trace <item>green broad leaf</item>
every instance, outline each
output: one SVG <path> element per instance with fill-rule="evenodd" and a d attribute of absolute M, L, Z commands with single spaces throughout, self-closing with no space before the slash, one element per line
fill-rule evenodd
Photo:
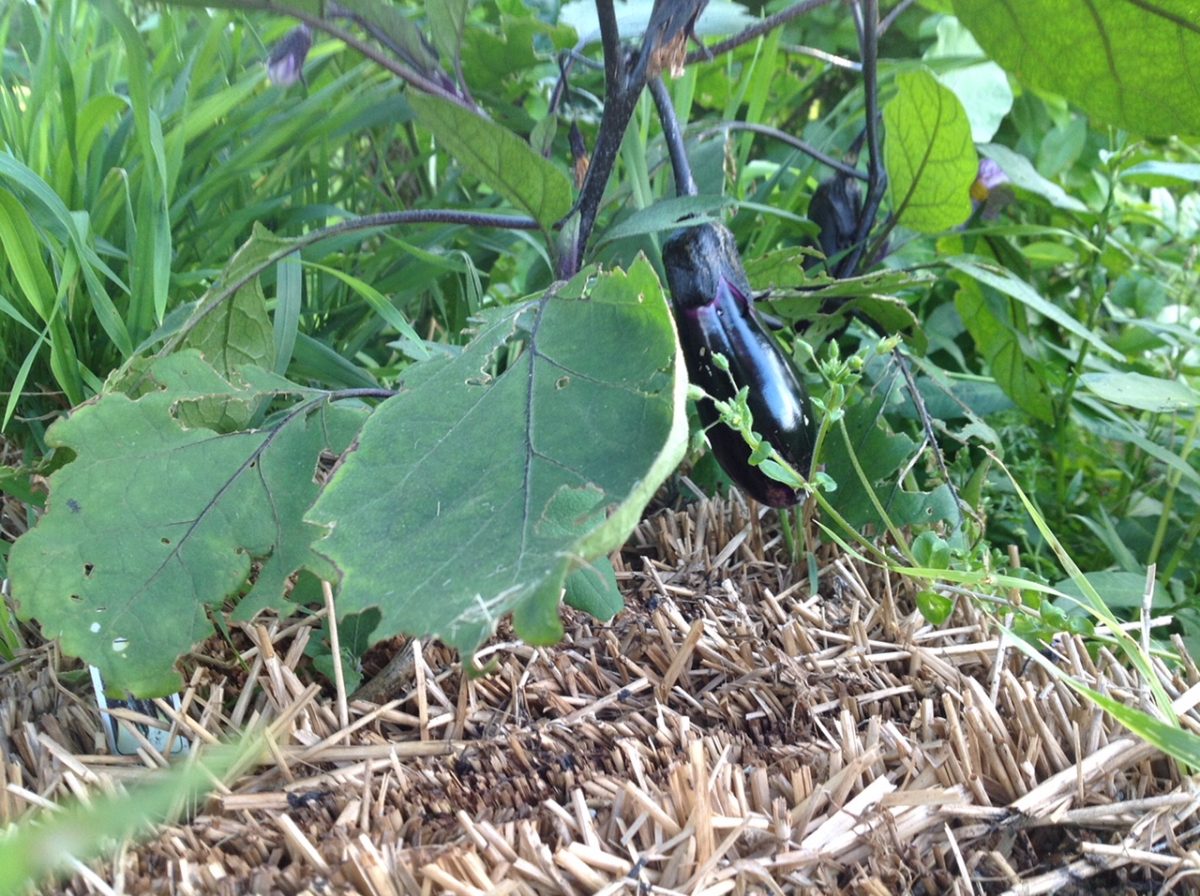
<path fill-rule="evenodd" d="M 733 204 L 732 197 L 711 195 L 673 197 L 657 201 L 646 208 L 634 212 L 605 231 L 596 245 L 629 237 L 662 232 L 688 226 L 695 226 L 715 220 L 715 213 Z"/>
<path fill-rule="evenodd" d="M 1088 390 L 1109 403 L 1160 413 L 1172 413 L 1200 407 L 1200 394 L 1182 381 L 1149 376 L 1133 372 L 1110 372 L 1106 373 L 1088 373 L 1081 376 L 1080 381 Z"/>
<path fill-rule="evenodd" d="M 896 475 L 922 447 L 907 435 L 886 430 L 881 416 L 886 397 L 881 395 L 876 398 L 847 408 L 844 421 L 849 450 L 841 450 L 841 439 L 836 450 L 827 450 L 824 457 L 825 471 L 837 484 L 837 489 L 829 497 L 830 502 L 852 527 L 859 531 L 870 524 L 881 532 L 887 516 L 896 527 L 945 521 L 959 523 L 959 513 L 950 489 L 944 483 L 928 492 L 906 490 Z M 864 481 L 850 456 L 851 451 L 866 477 Z"/>
<path fill-rule="evenodd" d="M 1194 74 L 1200 67 L 1200 4 L 1193 0 L 1157 0 L 1152 4 L 1123 0 L 1092 0 L 1087 4 L 1045 0 L 1024 0 L 1020 3 L 998 3 L 993 0 L 954 0 L 954 10 L 991 57 L 1025 84 L 1066 97 L 1097 120 L 1144 135 L 1200 134 L 1200 84 Z"/>
<path fill-rule="evenodd" d="M 258 278 L 261 272 L 289 256 L 305 241 L 278 237 L 255 221 L 251 235 L 231 258 L 218 279 L 195 304 L 187 319 L 166 344 L 164 353 L 184 346 L 197 348 L 218 371 L 228 374 L 243 364 L 252 364 L 269 369 L 274 365 L 276 349 L 272 326 L 266 311 L 266 302 Z"/>
<path fill-rule="evenodd" d="M 230 259 L 219 280 L 201 299 L 198 307 L 204 309 L 214 295 L 230 293 L 227 297 L 211 306 L 211 310 L 195 319 L 182 343 L 183 348 L 195 348 L 220 375 L 229 378 L 240 366 L 251 365 L 270 370 L 274 368 L 276 347 L 273 329 L 258 273 L 274 252 L 288 245 L 288 241 L 277 238 L 256 222 L 251 236 Z"/>
<path fill-rule="evenodd" d="M 1083 212 L 1088 208 L 1083 203 L 1070 196 L 1059 186 L 1041 175 L 1028 159 L 1008 147 L 998 144 L 987 144 L 979 147 L 980 153 L 998 164 L 1014 186 L 1040 196 L 1056 207 L 1069 211 Z"/>
<path fill-rule="evenodd" d="M 421 124 L 432 132 L 440 144 L 471 173 L 535 219 L 547 230 L 569 212 L 572 202 L 573 186 L 566 173 L 538 154 L 523 140 L 511 131 L 452 102 L 410 91 L 408 99 Z"/>
<path fill-rule="evenodd" d="M 379 33 L 382 42 L 397 53 L 421 74 L 428 75 L 438 69 L 438 62 L 416 23 L 406 15 L 402 6 L 388 0 L 342 0 L 339 5 L 357 15 L 361 20 L 369 23 Z"/>
<path fill-rule="evenodd" d="M 566 604 L 578 610 L 586 612 L 602 621 L 607 621 L 611 619 L 624 608 L 624 600 L 618 586 L 612 563 L 608 557 L 601 557 L 590 564 L 574 571 L 566 579 L 563 599 Z"/>
<path fill-rule="evenodd" d="M 480 23 L 472 23 L 463 36 L 462 49 L 462 64 L 464 76 L 468 84 L 498 84 L 509 77 L 525 75 L 548 59 L 547 50 L 561 51 L 573 47 L 576 43 L 574 32 L 568 27 L 550 25 L 530 15 L 510 15 L 502 12 L 495 26 L 485 27 Z"/>
<path fill-rule="evenodd" d="M 990 141 L 1011 109 L 1013 102 L 1013 94 L 1006 73 L 996 64 L 985 59 L 982 50 L 969 31 L 955 18 L 946 15 L 938 20 L 936 28 L 937 41 L 926 53 L 924 58 L 932 64 L 941 64 L 937 78 L 943 85 L 953 91 L 963 104 L 971 127 L 973 140 L 978 143 Z"/>
<path fill-rule="evenodd" d="M 970 189 L 978 173 L 978 160 L 972 140 L 971 126 L 962 104 L 952 91 L 942 85 L 925 69 L 897 74 L 896 81 L 898 93 L 883 109 L 885 129 L 884 158 L 893 208 L 901 224 L 923 233 L 937 233 L 962 224 L 971 214 Z"/>
<path fill-rule="evenodd" d="M 627 272 L 587 270 L 554 292 L 489 313 L 475 338 L 457 357 L 416 364 L 401 393 L 379 406 L 306 519 L 330 530 L 314 547 L 342 573 L 337 602 L 340 616 L 378 607 L 382 617 L 375 641 L 403 633 L 441 638 L 469 658 L 505 614 L 512 613 L 517 634 L 531 643 L 549 643 L 562 636 L 557 609 L 568 574 L 623 544 L 649 498 L 681 460 L 688 439 L 685 409 L 686 375 L 663 290 L 649 263 L 641 256 Z"/>
<path fill-rule="evenodd" d="M 1015 316 L 1012 307 L 998 299 L 994 292 L 986 294 L 979 284 L 963 277 L 954 301 L 960 316 L 978 349 L 984 357 L 997 384 L 1016 405 L 1036 419 L 1046 423 L 1053 423 L 1053 406 L 1040 359 L 1027 356 L 1023 348 L 1022 331 L 1023 320 Z"/>
<path fill-rule="evenodd" d="M 76 458 L 51 475 L 48 509 L 35 528 L 14 543 L 8 567 L 20 617 L 38 619 L 47 637 L 59 639 L 63 651 L 99 667 L 106 681 L 139 696 L 163 695 L 182 684 L 173 666 L 176 659 L 213 631 L 207 612 L 245 587 L 253 562 L 261 565 L 247 600 L 257 606 L 282 606 L 287 577 L 303 564 L 321 564 L 308 547 L 319 531 L 302 519 L 318 494 L 313 475 L 322 452 L 342 452 L 365 413 L 331 406 L 321 397 L 302 404 L 257 431 L 222 434 L 181 423 L 181 405 L 237 391 L 190 349 L 159 360 L 144 374 L 156 384 L 140 397 L 108 392 L 48 429 L 47 444 L 72 451 Z"/>

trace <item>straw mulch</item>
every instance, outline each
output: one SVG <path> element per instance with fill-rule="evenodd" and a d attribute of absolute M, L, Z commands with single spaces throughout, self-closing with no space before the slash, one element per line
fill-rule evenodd
<path fill-rule="evenodd" d="M 180 722 L 195 741 L 224 738 L 252 723 L 270 724 L 276 745 L 258 767 L 213 795 L 193 816 L 77 875 L 62 892 L 464 894 L 985 893 L 991 894 L 1197 892 L 1200 794 L 1185 771 L 1133 737 L 999 639 L 987 616 L 963 600 L 948 625 L 932 629 L 913 608 L 913 586 L 840 554 L 822 553 L 819 594 L 809 593 L 808 576 L 784 563 L 770 514 L 759 521 L 737 503 L 713 502 L 650 516 L 615 562 L 629 607 L 609 625 L 564 610 L 567 637 L 558 647 L 531 649 L 502 630 L 479 658 L 498 665 L 487 677 L 468 681 L 454 655 L 435 643 L 418 644 L 402 687 L 382 704 L 343 701 L 309 669 L 302 653 L 313 623 L 290 620 L 244 627 L 232 645 L 214 641 L 186 661 L 192 673 Z M 64 687 L 60 659 L 47 646 L 0 676 L 0 826 L 72 795 L 138 778 L 162 757 L 131 761 L 105 756 L 91 700 Z M 1106 652 L 1065 640 L 1052 653 L 1059 666 L 1108 695 L 1142 706 L 1140 684 Z M 1187 727 L 1197 730 L 1200 672 L 1157 669 Z"/>

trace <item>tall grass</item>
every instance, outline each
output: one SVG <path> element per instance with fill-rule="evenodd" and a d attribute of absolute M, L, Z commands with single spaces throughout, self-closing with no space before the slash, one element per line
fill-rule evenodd
<path fill-rule="evenodd" d="M 285 89 L 269 85 L 263 64 L 270 46 L 291 24 L 284 19 L 253 19 L 225 12 L 173 10 L 169 14 L 115 0 L 52 0 L 47 8 L 10 3 L 0 15 L 0 175 L 0 375 L 9 384 L 2 422 L 9 438 L 39 440 L 46 420 L 83 400 L 155 333 L 172 309 L 196 299 L 259 222 L 277 233 L 294 236 L 349 216 L 427 204 L 438 197 L 415 160 L 428 153 L 411 127 L 409 110 L 395 79 L 334 41 L 319 41 L 308 58 L 306 84 Z M 516 240 L 504 234 L 467 247 L 461 228 L 427 227 L 398 239 L 352 237 L 323 245 L 318 253 L 384 294 L 432 331 L 456 330 L 479 293 L 478 259 L 488 264 Z M 281 341 L 293 346 L 297 375 L 339 383 L 387 372 L 396 355 L 386 344 L 394 336 L 345 281 L 290 263 L 279 283 Z"/>

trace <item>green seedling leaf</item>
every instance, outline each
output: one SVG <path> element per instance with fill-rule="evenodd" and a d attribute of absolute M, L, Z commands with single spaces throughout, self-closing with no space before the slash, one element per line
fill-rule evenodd
<path fill-rule="evenodd" d="M 884 155 L 893 207 L 901 224 L 924 233 L 937 233 L 962 224 L 971 214 L 970 189 L 978 173 L 978 158 L 972 142 L 971 125 L 961 103 L 952 91 L 942 85 L 926 70 L 899 73 L 896 78 L 898 93 L 883 109 L 886 132 Z"/>
<path fill-rule="evenodd" d="M 380 615 L 378 609 L 370 609 L 360 614 L 353 614 L 339 620 L 338 632 L 342 663 L 342 672 L 346 693 L 351 694 L 358 690 L 362 682 L 362 659 L 371 645 L 371 634 L 378 626 Z M 328 617 L 317 635 L 309 640 L 304 653 L 313 659 L 314 667 L 331 683 L 336 681 Z"/>
<path fill-rule="evenodd" d="M 589 565 L 576 570 L 567 577 L 565 585 L 564 602 L 575 609 L 583 611 L 603 621 L 609 620 L 624 608 L 624 600 L 618 586 L 613 566 L 608 557 L 601 557 Z"/>
<path fill-rule="evenodd" d="M 1200 407 L 1200 394 L 1181 381 L 1149 376 L 1133 372 L 1086 373 L 1079 379 L 1087 389 L 1108 403 L 1161 413 L 1172 413 Z"/>
<path fill-rule="evenodd" d="M 935 626 L 943 624 L 950 616 L 953 611 L 954 605 L 953 599 L 931 590 L 924 590 L 917 594 L 915 600 L 918 609 L 927 622 Z"/>
<path fill-rule="evenodd" d="M 1020 3 L 998 3 L 993 0 L 954 0 L 955 12 L 992 58 L 1028 85 L 1067 97 L 1099 121 L 1145 135 L 1200 134 L 1200 84 L 1194 76 L 1200 65 L 1200 10 L 1194 0 L 1157 0 L 1153 4 L 1121 0 L 1093 0 L 1086 4 L 1064 3 L 1059 0 L 1024 0 Z"/>
<path fill-rule="evenodd" d="M 913 558 L 919 566 L 939 570 L 948 569 L 950 564 L 950 545 L 935 532 L 931 531 L 926 531 L 919 534 L 913 541 L 911 547 Z"/>
<path fill-rule="evenodd" d="M 476 338 L 456 358 L 415 365 L 413 371 L 427 370 L 378 408 L 307 518 L 330 530 L 314 547 L 340 570 L 339 614 L 355 614 L 377 606 L 383 615 L 375 641 L 403 633 L 442 638 L 468 658 L 506 613 L 513 613 L 517 634 L 536 644 L 561 638 L 558 607 L 568 573 L 620 546 L 653 493 L 682 457 L 687 438 L 685 403 L 686 376 L 663 291 L 649 263 L 640 257 L 627 272 L 589 270 L 539 299 L 492 311 Z"/>
<path fill-rule="evenodd" d="M 303 564 L 320 565 L 308 547 L 318 531 L 302 518 L 317 496 L 314 471 L 322 452 L 338 453 L 348 444 L 364 414 L 312 400 L 257 431 L 222 434 L 181 422 L 180 406 L 238 391 L 191 350 L 159 359 L 145 374 L 156 386 L 137 398 L 109 392 L 48 429 L 47 444 L 73 452 L 76 458 L 51 475 L 48 508 L 36 527 L 14 543 L 8 567 L 20 617 L 38 619 L 47 637 L 58 639 L 64 651 L 97 666 L 109 684 L 142 697 L 171 693 L 181 684 L 173 662 L 213 630 L 207 611 L 246 586 L 252 561 L 262 564 L 247 599 L 254 606 L 281 606 L 287 577 Z"/>
<path fill-rule="evenodd" d="M 502 126 L 452 102 L 411 92 L 408 98 L 421 124 L 429 129 L 440 143 L 471 173 L 535 219 L 547 230 L 569 212 L 572 202 L 572 185 L 566 173 L 538 154 L 522 139 Z"/>

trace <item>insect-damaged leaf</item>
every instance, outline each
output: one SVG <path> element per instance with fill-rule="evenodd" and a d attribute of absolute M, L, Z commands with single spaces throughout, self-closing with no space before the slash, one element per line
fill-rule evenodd
<path fill-rule="evenodd" d="M 680 460 L 686 443 L 685 375 L 661 286 L 648 262 L 640 258 L 627 273 L 586 271 L 557 291 L 491 315 L 479 335 L 453 360 L 440 362 L 377 410 L 307 518 L 330 528 L 329 537 L 313 545 L 342 571 L 338 614 L 354 614 L 377 605 L 383 616 L 375 641 L 401 633 L 440 637 L 468 657 L 510 611 L 520 637 L 542 644 L 562 636 L 557 611 L 566 574 L 622 544 L 654 491 Z"/>
<path fill-rule="evenodd" d="M 191 350 L 162 358 L 146 373 L 159 385 L 136 399 L 120 393 L 106 394 L 50 427 L 47 442 L 75 452 L 76 458 L 51 475 L 49 509 L 36 526 L 13 546 L 9 566 L 14 597 L 23 618 L 37 617 L 47 637 L 58 638 L 64 651 L 98 666 L 106 682 L 141 697 L 169 693 L 181 684 L 173 662 L 213 630 L 205 611 L 245 585 L 254 559 L 262 563 L 248 599 L 260 605 L 279 605 L 287 576 L 312 558 L 308 548 L 316 530 L 301 519 L 318 491 L 312 477 L 321 451 L 342 451 L 361 421 L 361 413 L 312 402 L 262 430 L 221 434 L 205 428 L 188 428 L 178 419 L 182 405 L 238 391 Z"/>

